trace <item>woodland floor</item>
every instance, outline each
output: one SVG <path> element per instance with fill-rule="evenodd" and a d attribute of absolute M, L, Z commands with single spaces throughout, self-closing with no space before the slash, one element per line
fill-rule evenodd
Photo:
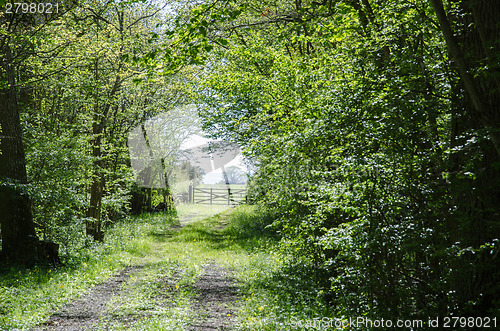
<path fill-rule="evenodd" d="M 127 267 L 117 274 L 106 281 L 92 288 L 88 293 L 69 303 L 50 317 L 48 321 L 33 330 L 39 331 L 44 330 L 105 330 L 114 329 L 113 325 L 117 322 L 126 327 L 128 323 L 132 323 L 139 317 L 135 314 L 122 314 L 118 316 L 113 313 L 114 306 L 122 304 L 127 298 L 127 283 L 134 279 L 141 281 L 141 271 L 144 267 L 142 264 Z M 220 266 L 213 260 L 209 260 L 198 266 L 204 270 L 191 287 L 195 294 L 191 304 L 191 309 L 196 318 L 187 326 L 187 330 L 231 330 L 235 319 L 235 309 L 238 297 L 236 284 L 231 276 L 230 271 Z M 184 216 L 180 221 L 180 226 L 176 227 L 176 231 L 192 221 L 198 215 L 192 214 Z M 172 283 L 172 279 L 165 279 L 165 283 Z M 164 304 L 169 305 L 168 301 Z"/>

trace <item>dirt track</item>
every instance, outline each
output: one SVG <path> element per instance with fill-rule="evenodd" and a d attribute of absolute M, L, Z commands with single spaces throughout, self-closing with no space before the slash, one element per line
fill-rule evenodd
<path fill-rule="evenodd" d="M 50 317 L 48 321 L 32 331 L 87 330 L 93 330 L 103 326 L 112 324 L 113 315 L 110 311 L 109 303 L 112 298 L 114 302 L 120 302 L 120 296 L 125 294 L 124 286 L 130 280 L 132 275 L 139 272 L 143 266 L 130 266 L 108 280 L 92 288 L 88 293 L 66 305 Z M 229 271 L 219 266 L 213 261 L 208 261 L 202 266 L 204 271 L 198 278 L 193 286 L 197 294 L 192 303 L 191 308 L 196 317 L 196 322 L 189 326 L 188 330 L 231 330 L 236 318 L 234 307 L 238 297 L 237 289 Z M 180 229 L 196 215 L 187 215 L 176 229 Z M 119 319 L 126 324 L 134 321 L 135 316 L 124 316 Z"/>

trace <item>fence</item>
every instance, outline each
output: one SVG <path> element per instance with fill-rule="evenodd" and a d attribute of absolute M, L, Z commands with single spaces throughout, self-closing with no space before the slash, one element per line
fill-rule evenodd
<path fill-rule="evenodd" d="M 233 205 L 245 203 L 247 194 L 247 189 L 213 188 L 203 188 L 189 187 L 189 202 L 194 204 L 227 205 Z"/>

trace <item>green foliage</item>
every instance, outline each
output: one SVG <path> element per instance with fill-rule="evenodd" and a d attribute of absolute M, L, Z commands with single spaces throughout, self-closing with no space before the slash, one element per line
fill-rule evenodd
<path fill-rule="evenodd" d="M 298 2 L 286 1 L 271 5 L 252 3 L 251 9 L 241 4 L 246 21 L 232 21 L 239 27 L 229 40 L 230 47 L 218 48 L 210 59 L 211 65 L 199 83 L 200 113 L 206 129 L 212 136 L 231 140 L 244 146 L 246 155 L 255 163 L 257 171 L 250 183 L 254 198 L 276 215 L 275 226 L 283 233 L 282 247 L 311 261 L 318 270 L 326 270 L 331 283 L 329 291 L 333 311 L 342 315 L 413 318 L 429 316 L 436 313 L 482 311 L 479 297 L 488 296 L 496 278 L 485 272 L 488 279 L 475 294 L 455 292 L 455 287 L 474 282 L 472 269 L 464 266 L 460 261 L 487 268 L 488 262 L 479 257 L 457 258 L 457 249 L 491 245 L 500 232 L 498 227 L 486 221 L 493 215 L 465 207 L 466 189 L 482 187 L 477 199 L 489 189 L 475 177 L 478 172 L 497 181 L 497 173 L 491 169 L 494 157 L 488 157 L 484 131 L 472 129 L 459 134 L 456 127 L 464 125 L 466 115 L 460 110 L 463 105 L 456 97 L 456 74 L 449 66 L 445 45 L 438 30 L 427 18 L 433 10 L 426 4 L 359 2 L 327 2 L 323 5 L 309 1 Z M 470 235 L 473 222 L 488 223 L 483 228 L 493 230 L 488 236 Z M 485 299 L 482 304 L 494 310 L 492 300 Z M 491 201 L 486 208 L 492 212 L 499 209 Z M 466 303 L 465 296 L 474 297 L 473 303 Z M 450 170 L 458 177 L 445 177 Z"/>
<path fill-rule="evenodd" d="M 167 19 L 156 5 L 128 2 L 116 6 L 99 1 L 94 1 L 71 8 L 67 15 L 52 17 L 25 41 L 30 44 L 31 52 L 18 67 L 19 77 L 19 101 L 26 153 L 29 182 L 29 192 L 37 231 L 41 238 L 53 240 L 61 245 L 62 252 L 69 251 L 73 241 L 85 241 L 84 234 L 87 221 L 93 222 L 97 215 L 105 226 L 127 216 L 129 212 L 134 185 L 127 144 L 127 134 L 135 127 L 149 118 L 189 101 L 189 91 L 185 86 L 190 74 L 181 74 L 165 77 L 149 74 L 147 82 L 141 79 L 149 73 L 133 61 L 154 50 L 160 44 L 158 33 L 151 31 L 150 27 L 162 23 L 162 19 Z M 91 198 L 94 194 L 96 181 L 102 189 L 102 195 L 97 203 L 99 211 L 96 216 L 89 213 Z M 138 78 L 140 85 L 132 81 Z"/>
<path fill-rule="evenodd" d="M 228 46 L 228 42 L 223 34 L 213 30 L 212 26 L 226 23 L 238 17 L 242 11 L 238 6 L 231 6 L 228 1 L 211 1 L 199 4 L 187 3 L 177 3 L 175 7 L 176 15 L 172 28 L 164 33 L 169 38 L 163 44 L 159 52 L 162 56 L 162 63 L 161 68 L 165 74 L 176 72 L 185 65 L 199 65 L 204 63 L 207 58 L 207 54 L 214 49 L 214 45 Z M 143 57 L 143 62 L 151 61 L 156 62 L 154 58 L 158 54 L 154 53 Z"/>
<path fill-rule="evenodd" d="M 87 249 L 104 249 L 83 234 L 91 196 L 97 197 L 98 215 L 108 228 L 128 214 L 131 196 L 141 196 L 130 173 L 126 133 L 142 122 L 177 105 L 191 103 L 195 98 L 206 133 L 240 144 L 256 169 L 250 181 L 251 200 L 262 208 L 257 215 L 243 208 L 232 216 L 221 215 L 200 223 L 193 222 L 171 237 L 178 243 L 189 245 L 189 250 L 174 252 L 188 260 L 198 248 L 201 255 L 216 254 L 220 259 L 231 249 L 246 257 L 240 266 L 241 276 L 251 279 L 247 292 L 259 288 L 258 299 L 245 308 L 246 329 L 272 328 L 291 316 L 312 317 L 313 310 L 323 311 L 325 316 L 364 316 L 395 318 L 422 318 L 438 314 L 478 316 L 498 313 L 499 273 L 497 266 L 500 226 L 497 221 L 499 212 L 500 160 L 489 138 L 496 135 L 496 123 L 484 125 L 484 115 L 476 112 L 462 77 L 457 73 L 429 3 L 362 1 L 223 0 L 219 1 L 176 3 L 163 12 L 151 3 L 90 1 L 26 34 L 2 32 L 2 36 L 12 38 L 15 57 L 30 184 L 21 188 L 30 195 L 38 234 L 62 243 L 61 256 L 73 266 L 90 257 Z M 498 62 L 476 41 L 484 39 L 464 0 L 449 7 L 449 20 L 472 65 L 471 70 L 488 96 L 486 103 L 497 104 L 494 69 Z M 142 256 L 153 247 L 150 239 L 116 244 L 128 254 Z M 121 224 L 125 237 L 149 227 Z M 168 230 L 151 230 L 155 239 L 167 241 Z M 148 196 L 148 205 L 161 200 L 156 191 Z M 292 302 L 295 287 L 302 289 L 296 305 Z M 279 249 L 275 247 L 275 232 L 280 233 Z M 262 251 L 268 241 L 273 253 Z M 182 315 L 179 326 L 191 317 Z M 132 309 L 140 309 L 145 297 Z"/>

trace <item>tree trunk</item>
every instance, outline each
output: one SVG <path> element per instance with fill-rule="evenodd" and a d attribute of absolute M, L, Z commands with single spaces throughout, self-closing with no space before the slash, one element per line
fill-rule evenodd
<path fill-rule="evenodd" d="M 102 131 L 99 123 L 97 114 L 94 115 L 93 133 L 94 137 L 92 147 L 92 155 L 94 159 L 93 164 L 94 168 L 90 194 L 90 204 L 87 213 L 88 219 L 86 223 L 86 234 L 93 237 L 97 241 L 103 241 L 103 233 L 101 229 L 101 208 L 104 185 L 104 177 L 102 172 L 103 168 L 101 157 L 101 137 Z"/>
<path fill-rule="evenodd" d="M 172 172 L 172 170 L 167 170 L 164 158 L 161 158 L 162 172 L 163 170 L 165 187 L 163 190 L 163 198 L 165 206 L 165 211 L 170 211 L 174 209 L 174 205 L 173 200 L 171 189 L 169 183 L 169 178 Z"/>
<path fill-rule="evenodd" d="M 456 110 L 465 112 L 453 120 L 458 131 L 454 134 L 462 139 L 454 144 L 464 146 L 470 137 L 469 132 L 475 132 L 480 139 L 475 143 L 454 153 L 451 173 L 457 173 L 451 177 L 454 204 L 457 210 L 452 215 L 456 224 L 449 234 L 464 247 L 471 247 L 479 251 L 463 253 L 454 263 L 454 272 L 450 284 L 455 294 L 456 302 L 451 304 L 470 314 L 475 311 L 484 314 L 488 314 L 500 292 L 498 285 L 500 277 L 500 261 L 496 257 L 497 248 L 490 250 L 481 248 L 495 242 L 500 234 L 500 225 L 498 221 L 500 214 L 500 172 L 497 166 L 500 161 L 500 85 L 498 75 L 500 67 L 498 56 L 500 49 L 500 7 L 497 0 L 464 0 L 457 2 L 459 15 L 455 16 L 445 11 L 442 0 L 430 0 L 437 17 L 447 45 L 450 57 L 454 62 L 460 80 L 457 92 L 463 87 L 466 93 L 463 98 L 457 98 Z M 469 169 L 474 155 L 474 180 L 462 175 Z M 490 139 L 483 139 L 485 131 Z"/>
<path fill-rule="evenodd" d="M 460 19 L 465 21 L 472 18 L 471 25 L 474 29 L 464 32 L 470 36 L 465 36 L 462 48 L 457 40 L 450 20 L 444 9 L 442 0 L 430 0 L 437 17 L 451 57 L 455 62 L 457 69 L 466 91 L 473 105 L 469 110 L 471 115 L 479 119 L 483 127 L 487 129 L 492 143 L 498 155 L 500 155 L 500 80 L 497 75 L 500 68 L 497 58 L 500 47 L 500 7 L 497 0 L 465 0 L 460 3 L 465 13 Z"/>
<path fill-rule="evenodd" d="M 109 101 L 103 105 L 102 110 L 100 109 L 98 90 L 96 87 L 96 92 L 94 108 L 94 114 L 92 130 L 93 137 L 92 144 L 92 155 L 94 159 L 93 164 L 92 179 L 89 208 L 87 212 L 86 234 L 93 237 L 96 241 L 102 241 L 104 234 L 101 228 L 101 208 L 105 185 L 104 166 L 102 159 L 102 137 L 104 133 L 106 125 L 106 120 L 111 104 L 111 100 L 119 90 L 121 82 L 120 76 L 117 75 L 113 86 L 108 95 Z M 99 73 L 98 62 L 99 58 L 96 58 L 94 65 L 96 84 L 99 80 L 98 71 Z"/>
<path fill-rule="evenodd" d="M 31 212 L 29 196 L 25 187 L 27 183 L 26 164 L 22 138 L 22 131 L 19 114 L 17 95 L 15 84 L 15 70 L 12 63 L 12 54 L 9 46 L 5 44 L 0 55 L 1 71 L 0 81 L 5 87 L 0 90 L 0 211 L 0 221 L 2 237 L 2 245 L 1 258 L 8 263 L 32 264 L 38 260 L 38 241 Z"/>

